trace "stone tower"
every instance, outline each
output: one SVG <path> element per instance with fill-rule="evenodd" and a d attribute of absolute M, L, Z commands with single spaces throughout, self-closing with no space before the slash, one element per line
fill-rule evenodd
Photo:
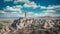
<path fill-rule="evenodd" d="M 26 11 L 25 14 L 25 18 L 28 18 L 28 15 Z"/>

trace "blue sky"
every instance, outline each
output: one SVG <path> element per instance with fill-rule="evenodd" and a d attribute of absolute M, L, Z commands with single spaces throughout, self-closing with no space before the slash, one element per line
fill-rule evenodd
<path fill-rule="evenodd" d="M 29 17 L 34 17 L 47 16 L 55 16 L 53 17 L 58 16 L 60 16 L 60 1 L 59 3 L 60 0 L 0 0 L 0 18 L 3 17 L 24 17 L 24 13 L 27 12 Z"/>

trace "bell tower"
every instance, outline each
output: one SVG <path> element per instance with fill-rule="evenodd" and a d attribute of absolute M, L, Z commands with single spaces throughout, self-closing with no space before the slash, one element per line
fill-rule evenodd
<path fill-rule="evenodd" d="M 28 15 L 26 11 L 25 14 L 25 18 L 28 18 Z"/>

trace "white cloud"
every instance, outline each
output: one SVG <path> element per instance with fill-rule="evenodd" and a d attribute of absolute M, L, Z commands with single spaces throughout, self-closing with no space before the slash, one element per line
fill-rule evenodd
<path fill-rule="evenodd" d="M 7 13 L 2 10 L 0 10 L 0 14 Z"/>
<path fill-rule="evenodd" d="M 35 8 L 34 9 L 39 7 L 36 3 L 32 1 L 32 2 L 28 0 L 11 0 L 7 1 L 9 0 L 4 0 L 8 2 L 11 1 L 13 1 L 14 4 L 19 4 L 17 3 L 21 2 L 25 3 L 23 7 L 29 8 L 33 7 L 31 8 Z"/>
<path fill-rule="evenodd" d="M 44 12 L 40 13 L 40 16 L 54 16 L 56 14 L 53 14 L 57 12 L 54 10 L 45 10 L 47 11 L 42 11 Z"/>
<path fill-rule="evenodd" d="M 14 0 L 15 5 L 16 4 L 20 2 L 29 3 L 31 1 L 27 0 Z"/>
<path fill-rule="evenodd" d="M 0 16 L 3 17 L 21 17 L 22 16 L 21 13 L 22 13 L 21 8 L 23 8 L 19 5 L 15 5 L 17 6 L 9 7 L 11 6 L 5 6 L 7 7 L 2 10 L 0 10 L 0 14 L 3 14 L 1 15 Z"/>
<path fill-rule="evenodd" d="M 55 14 L 53 14 L 57 12 L 54 10 L 46 10 L 40 13 L 35 13 L 31 16 L 39 17 L 44 16 L 56 16 L 54 15 L 58 16 L 60 15 Z"/>
<path fill-rule="evenodd" d="M 29 14 L 34 14 L 34 12 L 26 12 Z"/>
<path fill-rule="evenodd" d="M 20 2 L 29 3 L 31 1 L 27 0 L 4 0 L 4 2 L 8 2 L 13 1 L 14 4 L 16 4 Z"/>
<path fill-rule="evenodd" d="M 53 6 L 48 6 L 47 9 L 55 9 L 55 7 Z"/>
<path fill-rule="evenodd" d="M 50 13 L 57 12 L 54 10 L 47 10 L 45 11 L 42 12 Z"/>
<path fill-rule="evenodd" d="M 23 6 L 27 8 L 38 8 L 38 7 L 35 2 L 31 2 L 29 3 L 25 3 Z"/>
<path fill-rule="evenodd" d="M 59 10 L 57 9 L 60 9 L 60 6 L 58 5 L 54 6 L 48 6 L 46 12 L 45 10 L 45 14 L 43 15 L 52 16 L 57 16 L 59 15 L 55 13 Z"/>
<path fill-rule="evenodd" d="M 19 2 L 24 2 L 25 4 L 24 3 L 23 7 L 28 8 L 37 8 L 38 7 L 36 3 L 32 1 L 32 2 L 28 0 L 14 0 L 14 2 L 15 4 Z"/>
<path fill-rule="evenodd" d="M 54 6 L 49 5 L 48 7 L 42 6 L 39 7 L 45 11 L 42 11 L 42 13 L 40 13 L 40 16 L 58 16 L 60 15 L 55 13 L 59 10 L 60 10 L 60 5 L 52 5 Z M 44 10 L 45 9 L 47 10 Z"/>
<path fill-rule="evenodd" d="M 36 16 L 34 17 L 38 17 L 41 16 L 37 13 L 33 14 Z"/>
<path fill-rule="evenodd" d="M 6 11 L 10 11 L 16 13 L 17 12 L 21 13 L 22 11 L 21 10 L 21 6 L 14 6 L 12 7 L 8 6 L 3 10 Z"/>
<path fill-rule="evenodd" d="M 27 16 L 30 17 L 34 17 L 32 18 L 38 17 L 41 15 L 38 13 L 31 12 L 27 12 Z"/>
<path fill-rule="evenodd" d="M 46 9 L 46 7 L 44 6 L 40 6 L 41 9 Z"/>
<path fill-rule="evenodd" d="M 19 5 L 17 5 L 13 7 L 17 8 L 23 8 L 23 6 Z"/>
<path fill-rule="evenodd" d="M 29 17 L 33 17 L 34 15 L 35 17 L 40 17 L 40 16 L 55 16 L 56 15 L 56 16 L 59 16 L 58 14 L 54 14 L 57 10 L 60 10 L 60 5 L 53 5 L 53 6 L 51 5 L 48 6 L 47 8 L 46 6 L 40 6 L 40 5 L 38 5 L 35 2 L 32 2 L 28 0 L 14 0 L 14 3 L 18 3 L 18 2 L 24 2 L 25 4 L 22 6 L 21 5 L 16 5 L 16 6 L 10 7 L 10 6 L 8 6 L 4 9 L 4 11 L 0 12 L 0 13 L 5 13 L 4 11 L 12 11 L 12 14 L 16 15 L 17 14 L 18 16 L 24 17 L 24 13 L 23 14 L 21 8 L 25 7 L 24 8 L 34 8 L 34 9 L 39 7 L 40 9 L 43 9 L 44 11 L 42 13 L 33 13 L 33 12 L 28 12 L 29 15 Z M 5 0 L 5 1 L 8 1 L 8 0 Z M 12 0 L 9 0 L 9 1 L 12 1 Z M 45 11 L 44 9 L 46 9 Z M 20 13 L 22 13 L 21 15 Z M 19 14 L 18 14 L 19 13 Z"/>
<path fill-rule="evenodd" d="M 43 9 L 50 10 L 60 10 L 60 5 L 48 5 L 50 6 L 45 7 L 47 6 L 39 6 L 40 8 L 41 9 L 45 10 Z"/>

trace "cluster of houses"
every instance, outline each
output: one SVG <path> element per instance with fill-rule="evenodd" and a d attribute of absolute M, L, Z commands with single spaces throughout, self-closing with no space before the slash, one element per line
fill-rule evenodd
<path fill-rule="evenodd" d="M 33 29 L 31 27 L 34 26 L 34 28 L 38 29 L 38 30 L 43 30 L 44 32 L 46 30 L 52 29 L 52 28 L 56 30 L 59 30 L 60 29 L 60 18 L 50 18 L 50 17 L 45 17 L 45 18 L 30 18 L 30 17 L 27 17 L 26 13 L 25 13 L 25 17 L 22 18 L 19 18 L 20 19 L 14 20 L 14 22 L 10 26 L 7 25 L 7 27 L 5 26 L 6 29 L 5 30 L 7 30 L 6 32 L 10 31 L 10 30 L 14 30 L 15 33 L 17 30 L 19 30 L 19 29 L 23 29 L 23 28 L 29 28 L 29 29 Z M 4 30 L 4 28 L 2 30 Z M 8 30 L 7 29 L 8 29 Z M 14 29 L 15 29 L 15 30 Z"/>

